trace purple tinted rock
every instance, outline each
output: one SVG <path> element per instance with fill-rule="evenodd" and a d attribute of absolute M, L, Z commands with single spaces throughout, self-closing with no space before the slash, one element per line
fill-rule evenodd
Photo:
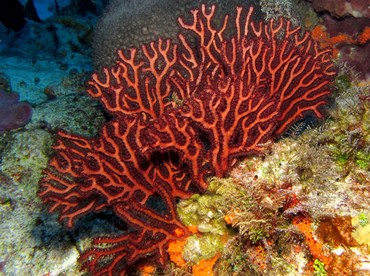
<path fill-rule="evenodd" d="M 359 45 L 345 45 L 347 44 L 337 46 L 341 53 L 340 60 L 348 65 L 354 69 L 358 73 L 358 77 L 360 80 L 369 81 L 370 79 L 370 62 L 368 62 L 370 58 L 370 43 L 366 43 L 368 44 L 357 46 Z"/>
<path fill-rule="evenodd" d="M 7 106 L 8 105 L 14 104 L 18 102 L 19 100 L 19 95 L 16 93 L 7 93 L 0 89 L 0 108 L 3 108 Z"/>
<path fill-rule="evenodd" d="M 19 100 L 19 95 L 15 93 L 7 93 L 0 89 L 0 135 L 7 131 L 21 127 L 25 126 L 31 118 L 32 114 L 32 109 L 30 105 L 26 103 L 22 102 L 18 102 Z"/>

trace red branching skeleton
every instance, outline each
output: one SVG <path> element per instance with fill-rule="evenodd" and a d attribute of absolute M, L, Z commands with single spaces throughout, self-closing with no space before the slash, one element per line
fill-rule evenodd
<path fill-rule="evenodd" d="M 72 227 L 76 219 L 90 212 L 97 212 L 109 209 L 130 226 L 130 232 L 119 237 L 101 237 L 94 240 L 93 247 L 81 256 L 82 263 L 96 275 L 111 275 L 124 274 L 128 266 L 145 260 L 163 266 L 167 260 L 166 250 L 168 242 L 186 235 L 188 231 L 177 218 L 175 199 L 188 197 L 195 192 L 203 192 L 207 187 L 206 177 L 210 175 L 224 176 L 237 160 L 249 154 L 262 151 L 264 146 L 307 112 L 313 112 L 318 118 L 322 116 L 319 109 L 324 104 L 330 91 L 328 87 L 334 74 L 330 49 L 320 49 L 308 32 L 303 33 L 284 18 L 276 21 L 253 23 L 252 19 L 253 7 L 248 10 L 238 7 L 234 19 L 225 16 L 219 28 L 214 25 L 215 8 L 202 5 L 200 9 L 193 10 L 190 22 L 178 19 L 182 31 L 179 35 L 180 44 L 160 39 L 142 47 L 119 52 L 119 58 L 115 67 L 104 69 L 102 75 L 94 74 L 89 84 L 88 94 L 99 100 L 115 118 L 104 125 L 98 138 L 90 139 L 60 131 L 54 149 L 57 153 L 51 160 L 41 183 L 40 195 L 44 202 L 50 203 L 50 212 L 59 211 L 61 221 L 65 221 L 68 227 Z M 157 198 L 165 211 L 160 211 L 149 202 Z"/>

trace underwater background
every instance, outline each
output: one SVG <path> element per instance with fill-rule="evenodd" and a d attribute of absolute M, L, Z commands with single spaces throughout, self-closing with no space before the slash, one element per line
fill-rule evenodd
<path fill-rule="evenodd" d="M 117 217 L 114 208 L 85 214 L 70 227 L 58 215 L 59 210 L 49 213 L 50 207 L 40 195 L 40 180 L 45 177 L 44 170 L 51 166 L 50 160 L 55 154 L 54 146 L 60 130 L 90 139 L 98 136 L 104 124 L 114 117 L 101 103 L 87 94 L 86 89 L 93 73 L 116 65 L 117 50 L 138 47 L 161 38 L 180 43 L 178 17 L 192 17 L 188 12 L 201 6 L 215 4 L 217 8 L 216 23 L 220 23 L 222 15 L 235 13 L 235 6 L 254 7 L 254 20 L 266 22 L 284 17 L 294 26 L 310 34 L 315 43 L 332 52 L 336 74 L 330 85 L 331 94 L 323 111 L 323 119 L 311 114 L 295 121 L 287 130 L 263 144 L 263 150 L 238 158 L 223 177 L 207 177 L 207 191 L 194 192 L 186 199 L 173 198 L 178 218 L 187 230 L 187 235 L 166 245 L 166 263 L 159 265 L 151 259 L 152 255 L 138 257 L 128 271 L 128 275 L 370 275 L 370 90 L 370 0 L 347 1 L 343 0 L 322 1 L 286 0 L 207 0 L 203 1 L 175 0 L 54 0 L 14 1 L 0 0 L 0 275 L 101 275 L 120 275 L 118 270 L 104 272 L 86 267 L 79 258 L 92 247 L 97 237 L 113 237 L 121 234 L 134 232 L 135 227 Z M 114 258 L 109 255 L 97 265 L 102 268 Z M 103 243 L 98 249 L 109 250 Z M 155 206 L 156 211 L 166 207 Z"/>

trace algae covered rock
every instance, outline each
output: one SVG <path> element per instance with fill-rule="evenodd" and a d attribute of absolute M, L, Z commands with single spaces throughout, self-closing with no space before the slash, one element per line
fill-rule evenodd
<path fill-rule="evenodd" d="M 52 145 L 52 135 L 47 131 L 40 129 L 35 129 L 24 132 L 18 132 L 10 134 L 12 139 L 8 139 L 8 145 L 3 150 L 0 168 L 3 173 L 18 183 L 23 187 L 23 193 L 26 198 L 35 198 L 38 187 L 38 182 L 41 177 L 42 170 L 46 167 L 49 158 L 51 145 Z"/>

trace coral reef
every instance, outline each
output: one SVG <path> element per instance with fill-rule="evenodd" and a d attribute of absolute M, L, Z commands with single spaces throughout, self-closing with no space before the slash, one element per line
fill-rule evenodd
<path fill-rule="evenodd" d="M 310 2 L 300 0 L 260 1 L 230 0 L 205 0 L 218 5 L 209 25 L 218 31 L 223 25 L 224 14 L 230 14 L 223 36 L 224 42 L 236 36 L 234 2 L 248 8 L 250 3 L 259 2 L 250 17 L 257 31 L 262 18 L 278 20 L 281 15 L 288 18 L 292 25 L 310 31 L 312 37 L 320 46 L 333 48 L 334 63 L 339 70 L 329 104 L 318 111 L 325 111 L 325 119 L 321 120 L 308 116 L 292 125 L 282 135 L 270 136 L 274 142 L 260 145 L 264 150 L 233 159 L 225 178 L 211 177 L 203 182 L 207 189 L 201 193 L 195 180 L 185 194 L 184 182 L 178 181 L 174 204 L 178 220 L 186 233 L 180 238 L 169 239 L 163 247 L 167 262 L 159 267 L 153 259 L 156 255 L 140 256 L 128 268 L 128 275 L 175 275 L 370 275 L 370 213 L 370 100 L 368 59 L 369 35 L 369 18 L 342 17 L 337 19 L 326 12 L 315 13 Z M 91 34 L 99 12 L 105 0 L 72 0 L 70 5 L 61 0 L 57 15 L 49 18 L 41 25 L 30 20 L 21 32 L 7 31 L 0 23 L 0 88 L 8 94 L 17 91 L 21 100 L 32 104 L 32 120 L 23 127 L 0 135 L 0 275 L 94 275 L 81 269 L 80 256 L 89 249 L 106 250 L 120 250 L 120 244 L 100 243 L 95 237 L 113 238 L 140 233 L 141 226 L 126 223 L 114 213 L 114 201 L 102 211 L 84 215 L 74 221 L 72 230 L 57 222 L 58 215 L 48 213 L 49 205 L 43 204 L 37 195 L 38 183 L 49 159 L 61 152 L 50 150 L 59 130 L 77 135 L 91 142 L 99 139 L 106 150 L 113 141 L 100 139 L 102 127 L 118 116 L 105 112 L 99 101 L 86 95 L 86 81 L 91 77 Z M 195 97 L 184 99 L 175 95 L 183 85 L 174 85 L 180 71 L 188 81 L 191 70 L 181 70 L 189 63 L 178 64 L 187 52 L 176 37 L 177 31 L 175 18 L 199 4 L 192 0 L 158 0 L 143 2 L 111 0 L 113 9 L 103 17 L 98 31 L 106 31 L 94 37 L 95 51 L 112 43 L 111 52 L 103 50 L 96 59 L 116 61 L 115 48 L 155 41 L 153 45 L 159 56 L 152 67 L 162 71 L 164 55 L 171 59 L 175 53 L 172 75 L 168 74 L 160 88 L 171 86 L 171 92 L 164 100 L 173 106 L 155 119 L 147 119 L 151 125 L 143 135 L 149 143 L 137 151 L 162 175 L 182 163 L 187 180 L 193 177 L 181 149 L 168 155 L 150 154 L 163 150 L 151 148 L 156 141 L 159 121 L 167 121 L 169 114 L 184 116 L 183 107 L 193 107 Z M 140 64 L 138 82 L 143 84 L 141 92 L 154 87 L 151 68 L 141 45 L 137 50 L 135 62 Z M 156 193 L 145 202 L 145 207 L 168 219 L 167 203 Z M 198 61 L 203 59 L 198 36 L 192 30 L 180 29 Z M 122 254 L 103 255 L 97 262 L 97 269 L 103 269 Z M 125 81 L 110 74 L 110 87 L 102 91 L 119 91 Z M 202 157 L 205 177 L 215 173 L 206 150 Z M 104 170 L 113 169 L 111 161 L 120 157 L 100 153 Z M 208 132 L 201 135 L 201 148 L 214 152 Z M 162 55 L 159 50 L 165 48 L 167 36 L 171 38 L 170 48 L 176 46 L 177 51 Z M 189 131 L 200 131 L 191 116 L 187 123 Z M 101 84 L 106 82 L 104 70 L 96 75 Z M 182 20 L 185 25 L 192 25 L 191 13 Z M 134 75 L 129 64 L 118 58 L 128 69 L 128 77 Z M 38 3 L 50 2 L 50 16 L 56 0 L 42 0 Z M 250 28 L 246 45 L 256 37 Z M 219 59 L 224 71 L 230 68 L 229 63 Z M 282 40 L 286 33 L 281 29 L 275 36 Z M 85 263 L 92 262 L 97 255 L 90 254 Z M 155 51 L 147 44 L 147 51 L 151 56 Z M 130 49 L 122 51 L 124 57 L 129 57 Z M 189 88 L 210 86 L 207 82 Z M 103 203 L 103 196 L 97 192 L 97 200 Z M 162 37 L 162 48 L 158 48 L 158 37 Z M 85 188 L 88 182 L 74 182 Z M 134 89 L 125 89 L 134 98 Z M 164 180 L 172 184 L 172 174 Z M 263 82 L 268 87 L 270 83 L 267 77 Z M 122 267 L 128 264 L 122 256 Z M 212 53 L 216 56 L 220 53 L 212 48 Z M 134 180 L 143 172 L 135 172 Z M 119 24 L 117 33 L 112 24 Z M 132 132 L 139 125 L 131 124 Z M 126 98 L 134 109 L 136 104 Z M 156 113 L 159 105 L 153 104 Z M 140 214 L 139 221 L 146 219 Z M 71 153 L 76 158 L 78 151 Z M 193 134 L 185 132 L 187 138 Z M 273 21 L 276 28 L 279 21 Z M 351 57 L 358 59 L 351 63 Z"/>
<path fill-rule="evenodd" d="M 25 126 L 30 120 L 32 116 L 32 110 L 31 106 L 27 103 L 23 102 L 19 102 L 19 95 L 15 93 L 8 93 L 0 89 L 0 135 L 7 131 L 19 128 Z"/>
<path fill-rule="evenodd" d="M 214 267 L 214 275 L 247 274 L 268 275 L 272 272 L 277 275 L 285 275 L 291 273 L 301 275 L 367 275 L 370 255 L 367 248 L 369 228 L 367 211 L 370 207 L 369 194 L 370 181 L 368 156 L 370 143 L 369 136 L 369 85 L 358 81 L 354 70 L 342 64 L 339 75 L 335 81 L 338 91 L 327 121 L 318 128 L 306 130 L 302 135 L 302 123 L 290 129 L 290 137 L 275 143 L 263 157 L 249 157 L 231 171 L 229 179 L 216 180 L 218 189 L 210 189 L 218 195 L 218 209 L 224 212 L 226 221 L 236 229 L 236 235 L 228 241 L 219 261 Z"/>
<path fill-rule="evenodd" d="M 234 17 L 225 16 L 218 27 L 213 24 L 215 6 L 207 7 L 203 4 L 200 9 L 192 10 L 190 22 L 184 19 L 178 20 L 182 30 L 178 37 L 179 43 L 160 39 L 142 47 L 119 51 L 117 65 L 111 68 L 104 68 L 101 74 L 94 74 L 89 84 L 88 93 L 93 97 L 99 99 L 107 111 L 113 115 L 113 119 L 104 125 L 98 138 L 90 139 L 60 131 L 54 148 L 56 155 L 50 160 L 39 194 L 43 201 L 49 204 L 51 212 L 58 211 L 61 219 L 71 228 L 75 223 L 76 219 L 91 212 L 110 210 L 130 227 L 128 233 L 114 237 L 101 237 L 94 240 L 92 247 L 81 256 L 82 263 L 96 275 L 122 273 L 140 263 L 149 262 L 163 266 L 168 260 L 166 250 L 170 241 L 187 236 L 190 232 L 180 221 L 176 212 L 176 198 L 186 198 L 197 191 L 203 192 L 207 187 L 206 176 L 211 175 L 224 176 L 238 159 L 263 150 L 271 140 L 279 135 L 293 123 L 309 112 L 321 118 L 321 108 L 330 92 L 329 85 L 335 73 L 331 59 L 331 49 L 321 49 L 308 32 L 301 33 L 299 28 L 293 28 L 290 21 L 282 18 L 277 21 L 252 22 L 253 9 L 237 8 Z M 246 233 L 257 242 L 268 234 L 252 229 Z M 230 38 L 228 32 L 234 35 Z"/>
<path fill-rule="evenodd" d="M 216 274 L 226 275 L 237 272 L 241 275 L 253 273 L 267 275 L 272 272 L 278 275 L 293 273 L 300 275 L 368 275 L 369 250 L 366 245 L 368 241 L 368 212 L 370 205 L 369 197 L 370 183 L 368 156 L 370 143 L 368 122 L 369 108 L 369 85 L 361 84 L 356 78 L 356 74 L 352 69 L 342 65 L 336 83 L 338 90 L 329 118 L 320 128 L 310 129 L 301 134 L 300 125 L 295 126 L 291 131 L 290 137 L 275 143 L 264 157 L 248 158 L 230 172 L 230 180 L 219 180 L 219 208 L 225 213 L 225 218 L 237 231 L 236 236 L 229 241 L 219 263 L 214 268 Z"/>

